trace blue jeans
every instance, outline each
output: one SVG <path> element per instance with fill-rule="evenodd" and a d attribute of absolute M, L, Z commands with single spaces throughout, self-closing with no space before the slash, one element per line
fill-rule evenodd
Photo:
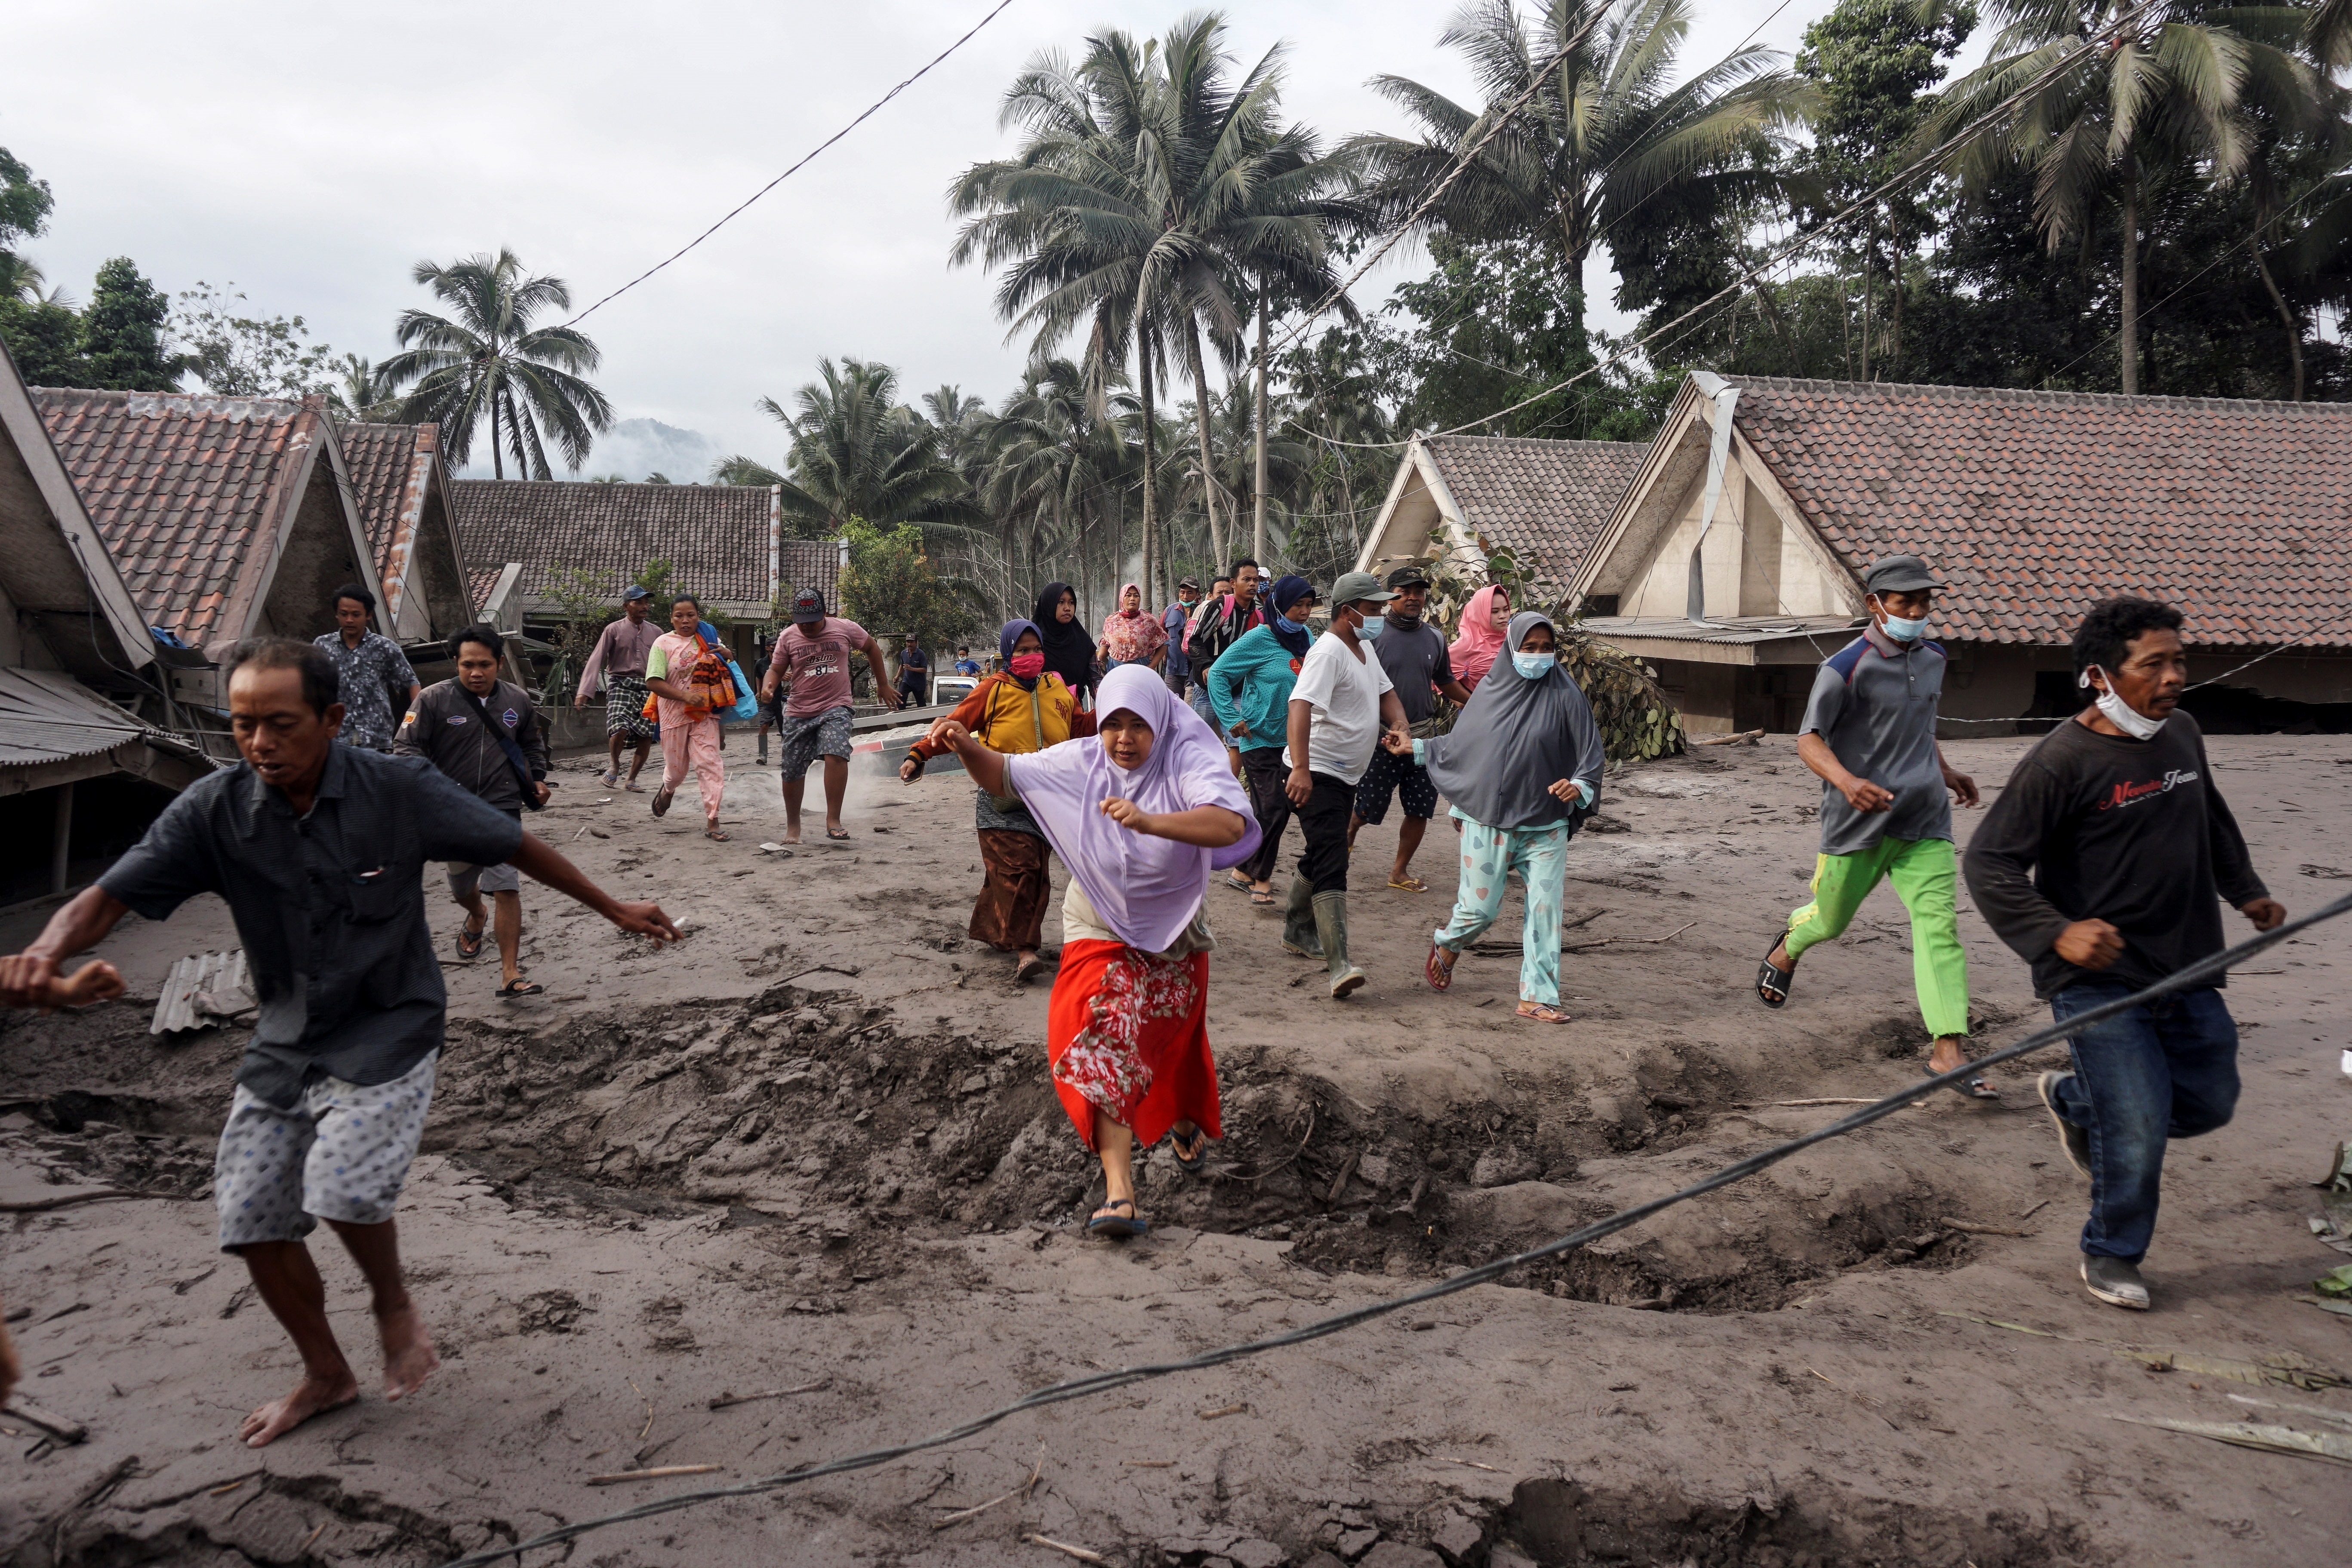
<path fill-rule="evenodd" d="M 2219 989 L 2210 988 L 2179 993 L 2141 1005 L 2094 1026 L 2071 1042 L 2074 1076 L 2061 1082 L 2054 1097 L 2064 1118 L 2088 1132 L 2093 1176 L 2091 1211 L 2080 1241 L 2084 1253 L 2138 1260 L 2147 1253 L 2154 1230 L 2167 1139 L 2196 1136 L 2221 1128 L 2231 1120 L 2241 1088 L 2237 1068 L 2238 1032 Z M 2137 988 L 2112 979 L 2075 983 L 2052 998 L 2053 1014 L 2061 1021 L 2131 994 Z"/>

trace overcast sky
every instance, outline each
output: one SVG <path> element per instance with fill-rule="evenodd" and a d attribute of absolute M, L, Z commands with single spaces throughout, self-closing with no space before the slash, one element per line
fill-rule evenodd
<path fill-rule="evenodd" d="M 581 307 L 665 256 L 807 152 L 983 15 L 992 0 L 866 0 L 862 4 L 453 4 L 439 0 L 373 7 L 81 1 L 12 12 L 0 67 L 0 141 L 51 184 L 58 204 L 48 234 L 26 247 L 51 281 L 85 298 L 99 263 L 125 253 L 168 291 L 233 280 L 262 314 L 299 314 L 326 343 L 383 359 L 399 310 L 428 300 L 407 277 L 412 264 L 510 246 L 530 269 L 565 277 Z M 1163 31 L 1185 7 L 1126 0 L 1016 0 L 957 55 L 688 256 L 583 323 L 604 352 L 599 381 L 622 418 L 650 418 L 708 434 L 719 448 L 781 458 L 779 429 L 752 406 L 763 392 L 785 402 L 823 355 L 877 358 L 899 367 L 908 398 L 948 381 L 995 402 L 1017 378 L 1023 349 L 1004 342 L 982 272 L 946 265 L 952 232 L 942 193 L 962 167 L 1010 146 L 994 123 L 1003 89 L 1031 54 L 1107 27 Z M 1402 122 L 1364 83 L 1387 71 L 1472 97 L 1458 57 L 1435 47 L 1452 2 L 1258 0 L 1231 8 L 1233 48 L 1246 58 L 1289 43 L 1287 110 L 1328 136 Z M 1685 62 L 1712 61 L 1753 29 L 1770 5 L 1700 0 Z M 1829 0 L 1790 0 L 1757 38 L 1788 51 Z M 1619 326 L 1599 266 L 1590 277 L 1599 325 Z M 1391 262 L 1359 289 L 1369 302 L 1408 274 Z"/>

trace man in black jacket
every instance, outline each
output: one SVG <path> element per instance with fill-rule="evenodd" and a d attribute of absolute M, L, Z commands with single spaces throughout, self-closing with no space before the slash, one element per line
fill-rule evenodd
<path fill-rule="evenodd" d="M 2252 868 L 2243 838 L 2215 785 L 2197 724 L 2176 708 L 2187 681 L 2179 612 L 2148 599 L 2116 598 L 2094 605 L 2072 641 L 2078 682 L 2095 700 L 2027 754 L 1973 838 L 1963 862 L 1971 894 L 1996 934 L 2032 965 L 2036 990 L 2061 1021 L 2130 995 L 2223 948 L 2218 894 L 2265 932 L 2286 918 Z M 2150 1300 L 2138 1266 L 2152 1241 L 2167 1137 L 2193 1137 L 2228 1124 L 2238 1096 L 2237 1033 L 2216 981 L 2140 1005 L 2086 1030 L 2072 1041 L 2073 1071 L 2043 1072 L 2039 1088 L 2070 1163 L 2091 1181 L 2091 1214 L 2081 1237 L 2083 1281 L 2096 1300 L 2144 1311 Z"/>
<path fill-rule="evenodd" d="M 525 802 L 536 810 L 549 798 L 547 731 L 526 691 L 498 677 L 502 648 L 498 632 L 485 625 L 460 631 L 452 642 L 459 674 L 425 689 L 414 702 L 394 742 L 394 755 L 424 757 L 451 779 L 520 823 Z M 496 995 L 507 999 L 541 993 L 542 987 L 523 977 L 518 965 L 520 933 L 520 878 L 513 864 L 448 863 L 447 873 L 453 899 L 468 912 L 457 942 L 458 956 L 470 960 L 479 955 L 488 917 L 479 894 L 489 892 L 495 907 L 495 928 L 504 982 Z"/>

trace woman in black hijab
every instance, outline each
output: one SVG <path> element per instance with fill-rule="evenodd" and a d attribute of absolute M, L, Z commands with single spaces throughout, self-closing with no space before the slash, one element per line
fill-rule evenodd
<path fill-rule="evenodd" d="M 1094 688 L 1094 643 L 1077 614 L 1075 591 L 1066 582 L 1051 581 L 1037 597 L 1033 621 L 1041 632 L 1046 671 L 1058 674 L 1074 694 L 1086 694 Z"/>

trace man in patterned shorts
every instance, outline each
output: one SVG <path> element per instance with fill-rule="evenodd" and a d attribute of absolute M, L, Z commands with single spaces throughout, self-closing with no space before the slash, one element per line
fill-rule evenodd
<path fill-rule="evenodd" d="M 623 618 L 606 624 L 582 671 L 574 706 L 587 706 L 601 674 L 604 683 L 609 762 L 601 778 L 606 788 L 620 785 L 630 792 L 643 792 L 637 779 L 658 736 L 658 723 L 644 715 L 649 694 L 646 682 L 646 661 L 653 643 L 664 630 L 649 618 L 649 591 L 634 584 L 622 592 Z M 625 785 L 618 771 L 624 744 L 634 744 L 635 751 Z"/>
<path fill-rule="evenodd" d="M 438 1365 L 434 1345 L 404 1284 L 393 1215 L 428 1108 L 446 1018 L 446 993 L 425 919 L 421 872 L 425 860 L 510 863 L 631 932 L 664 941 L 678 934 L 656 904 L 619 904 L 550 846 L 425 762 L 334 744 L 344 716 L 329 652 L 294 640 L 266 638 L 240 644 L 226 673 L 233 732 L 245 766 L 215 772 L 187 789 L 98 883 L 61 907 L 26 952 L 0 959 L 0 1006 L 55 1009 L 121 996 L 122 977 L 103 960 L 62 977 L 60 960 L 97 945 L 128 911 L 161 921 L 192 895 L 214 892 L 228 902 L 262 1006 L 240 1069 L 214 1176 L 221 1249 L 242 1255 L 257 1293 L 295 1343 L 305 1370 L 292 1391 L 247 1415 L 238 1435 L 260 1448 L 312 1416 L 357 1401 L 359 1385 L 329 1325 L 324 1285 L 304 1239 L 321 1218 L 336 1231 L 366 1279 L 384 1354 L 383 1394 L 394 1401 L 413 1392 Z"/>
<path fill-rule="evenodd" d="M 852 751 L 852 694 L 849 654 L 862 650 L 869 667 L 875 698 L 893 710 L 904 706 L 886 674 L 884 652 L 870 634 L 856 622 L 826 615 L 823 597 L 813 590 L 796 593 L 792 605 L 792 623 L 779 634 L 761 694 L 762 703 L 772 700 L 781 681 L 790 681 L 780 729 L 782 791 L 787 820 L 783 843 L 801 843 L 801 810 L 807 770 L 821 755 L 824 759 L 825 836 L 830 841 L 850 838 L 840 819 Z"/>

